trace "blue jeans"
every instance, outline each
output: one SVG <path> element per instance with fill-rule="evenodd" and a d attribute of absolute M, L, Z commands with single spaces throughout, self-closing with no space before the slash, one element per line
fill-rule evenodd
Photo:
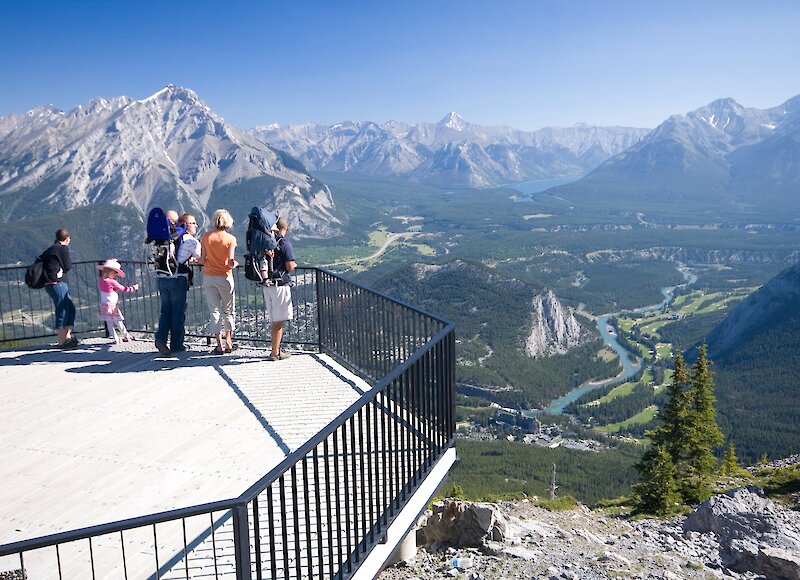
<path fill-rule="evenodd" d="M 177 351 L 184 349 L 184 339 L 185 331 L 184 327 L 188 293 L 188 279 L 184 276 L 177 276 L 173 278 L 165 277 L 158 277 L 157 282 L 161 303 L 159 323 L 154 339 L 167 345 L 167 336 L 171 336 L 170 350 Z"/>
<path fill-rule="evenodd" d="M 55 306 L 55 328 L 60 329 L 74 326 L 76 311 L 74 304 L 69 294 L 69 288 L 67 284 L 63 282 L 59 282 L 56 284 L 46 285 L 45 290 L 52 300 Z"/>

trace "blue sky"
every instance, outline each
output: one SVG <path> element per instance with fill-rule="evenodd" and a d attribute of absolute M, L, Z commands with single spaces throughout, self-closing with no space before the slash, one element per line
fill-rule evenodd
<path fill-rule="evenodd" d="M 721 1 L 457 0 L 284 1 L 0 0 L 0 114 L 19 113 L 44 103 L 68 110 L 96 96 L 144 98 L 170 83 L 194 89 L 208 105 L 229 122 L 247 129 L 257 124 L 367 120 L 436 121 L 452 110 L 474 123 L 532 129 L 581 123 L 653 127 L 672 114 L 687 112 L 720 97 L 733 97 L 743 105 L 761 108 L 777 105 L 800 92 L 800 0 Z"/>

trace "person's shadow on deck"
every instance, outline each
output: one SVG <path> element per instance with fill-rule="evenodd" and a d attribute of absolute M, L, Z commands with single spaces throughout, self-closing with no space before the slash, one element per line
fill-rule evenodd
<path fill-rule="evenodd" d="M 76 366 L 65 369 L 67 373 L 108 374 L 167 371 L 197 367 L 212 367 L 220 376 L 253 415 L 282 451 L 288 456 L 292 451 L 283 439 L 258 408 L 247 396 L 223 368 L 237 365 L 265 363 L 267 358 L 238 352 L 225 355 L 216 355 L 199 350 L 193 350 L 167 357 L 159 356 L 157 352 L 135 352 L 120 350 L 110 350 L 111 344 L 82 343 L 78 347 L 66 350 L 45 346 L 28 347 L 17 349 L 18 355 L 11 357 L 0 357 L 0 367 L 25 366 L 37 363 L 74 363 Z"/>

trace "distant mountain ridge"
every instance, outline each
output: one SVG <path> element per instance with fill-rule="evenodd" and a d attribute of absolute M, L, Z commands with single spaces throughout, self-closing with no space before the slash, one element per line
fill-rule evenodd
<path fill-rule="evenodd" d="M 554 194 L 576 199 L 601 196 L 605 199 L 634 202 L 644 199 L 677 202 L 684 200 L 704 199 L 712 203 L 736 204 L 745 207 L 778 207 L 800 210 L 800 94 L 778 106 L 767 109 L 746 108 L 730 98 L 719 99 L 684 115 L 674 115 L 629 149 L 609 159 L 580 180 L 553 190 Z"/>
<path fill-rule="evenodd" d="M 243 209 L 258 205 L 274 208 L 290 219 L 298 234 L 325 236 L 337 232 L 338 220 L 332 216 L 333 201 L 327 187 L 308 174 L 296 160 L 264 144 L 251 134 L 226 123 L 200 100 L 196 92 L 171 85 L 140 101 L 125 96 L 108 99 L 98 97 L 66 113 L 52 107 L 38 107 L 25 114 L 0 117 L 0 220 L 23 219 L 49 212 L 61 212 L 94 204 L 112 204 L 135 208 L 142 215 L 155 205 L 198 212 L 202 218 L 218 207 L 236 208 L 239 221 Z"/>
<path fill-rule="evenodd" d="M 331 125 L 308 124 L 284 126 L 275 125 L 257 126 L 251 132 L 272 146 L 284 150 L 302 161 L 309 169 L 377 176 L 402 176 L 414 181 L 478 187 L 492 186 L 507 182 L 584 174 L 612 156 L 632 146 L 648 133 L 647 129 L 619 127 L 593 127 L 581 124 L 568 128 L 549 128 L 528 132 L 505 127 L 481 126 L 467 122 L 456 113 L 450 113 L 437 123 L 420 123 L 415 125 L 394 121 L 379 125 L 375 123 L 350 121 Z"/>
<path fill-rule="evenodd" d="M 765 452 L 771 457 L 779 457 L 796 452 L 800 434 L 800 382 L 797 377 L 800 363 L 800 262 L 784 270 L 733 308 L 727 317 L 706 336 L 709 356 L 714 363 L 721 425 L 724 431 L 730 434 L 740 456 L 755 459 Z"/>

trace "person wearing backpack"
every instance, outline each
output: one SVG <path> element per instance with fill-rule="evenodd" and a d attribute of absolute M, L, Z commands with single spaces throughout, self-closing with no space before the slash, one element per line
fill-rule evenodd
<path fill-rule="evenodd" d="M 263 286 L 263 292 L 266 304 L 268 317 L 271 322 L 271 352 L 268 358 L 272 361 L 284 360 L 290 357 L 290 353 L 281 350 L 280 348 L 285 322 L 293 318 L 293 307 L 291 295 L 291 288 L 292 284 L 289 273 L 295 270 L 297 266 L 291 242 L 286 238 L 289 228 L 286 218 L 279 217 L 275 226 L 277 230 L 277 248 L 274 252 L 273 261 L 275 272 L 281 275 L 274 283 Z"/>
<path fill-rule="evenodd" d="M 168 356 L 173 353 L 183 352 L 187 350 L 184 342 L 185 334 L 185 319 L 191 270 L 187 263 L 197 262 L 200 256 L 199 242 L 195 237 L 198 226 L 195 216 L 186 212 L 179 218 L 176 210 L 168 210 L 165 214 L 170 223 L 185 226 L 185 232 L 181 234 L 175 257 L 177 264 L 176 272 L 157 271 L 156 273 L 161 305 L 158 328 L 155 335 L 155 345 L 161 355 Z"/>
<path fill-rule="evenodd" d="M 58 342 L 56 346 L 63 349 L 72 348 L 78 345 L 80 341 L 72 335 L 76 312 L 75 306 L 69 294 L 68 273 L 72 265 L 69 249 L 71 239 L 69 231 L 63 228 L 56 231 L 54 244 L 41 255 L 45 280 L 44 289 L 53 301 L 55 309 L 55 326 L 58 336 Z"/>

